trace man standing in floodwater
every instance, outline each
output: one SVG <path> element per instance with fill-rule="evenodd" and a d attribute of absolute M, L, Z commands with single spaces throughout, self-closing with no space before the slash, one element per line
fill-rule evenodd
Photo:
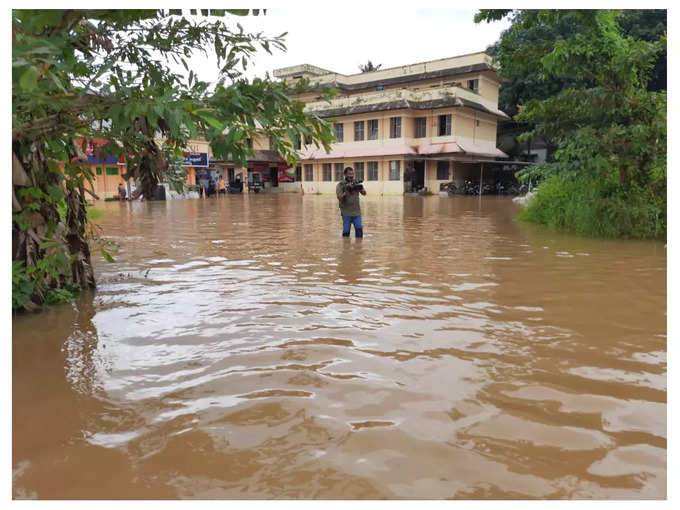
<path fill-rule="evenodd" d="M 339 206 L 343 223 L 342 237 L 349 237 L 352 223 L 354 225 L 356 238 L 363 238 L 363 232 L 362 221 L 359 198 L 359 194 L 366 195 L 366 193 L 361 182 L 354 181 L 354 170 L 351 166 L 344 169 L 344 181 L 339 182 L 336 188 L 336 194 L 339 201 Z"/>

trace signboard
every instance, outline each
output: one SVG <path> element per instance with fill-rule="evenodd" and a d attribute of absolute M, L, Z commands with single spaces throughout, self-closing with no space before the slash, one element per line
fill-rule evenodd
<path fill-rule="evenodd" d="M 198 167 L 207 168 L 209 165 L 209 158 L 208 153 L 198 152 L 184 152 L 184 157 L 183 166 L 194 167 Z"/>
<path fill-rule="evenodd" d="M 118 157 L 114 155 L 104 155 L 104 147 L 110 142 L 100 139 L 94 139 L 88 141 L 86 145 L 85 154 L 88 159 L 88 163 L 94 165 L 111 165 L 116 164 L 123 165 L 125 164 L 125 160 L 124 156 Z"/>
<path fill-rule="evenodd" d="M 287 182 L 295 182 L 295 168 L 279 168 L 278 173 L 278 183 Z"/>
<path fill-rule="evenodd" d="M 87 155 L 89 165 L 90 164 L 94 165 L 99 164 L 106 165 L 115 164 L 119 163 L 117 157 L 110 155 L 103 158 L 99 158 L 91 154 Z M 124 163 L 119 164 L 125 164 Z"/>

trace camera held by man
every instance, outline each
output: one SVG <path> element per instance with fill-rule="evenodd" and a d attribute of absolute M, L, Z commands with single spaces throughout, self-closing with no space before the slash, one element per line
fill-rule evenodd
<path fill-rule="evenodd" d="M 360 192 L 365 191 L 363 185 L 363 180 L 355 180 L 351 179 L 353 180 L 348 181 L 345 187 L 346 190 L 350 192 Z"/>

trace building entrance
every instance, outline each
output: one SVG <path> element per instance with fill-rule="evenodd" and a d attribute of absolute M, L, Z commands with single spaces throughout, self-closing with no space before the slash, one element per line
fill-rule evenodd
<path fill-rule="evenodd" d="M 418 192 L 424 189 L 425 185 L 425 161 L 421 160 L 412 161 L 412 166 L 408 171 L 404 172 L 404 176 L 405 184 L 404 188 L 405 192 Z"/>

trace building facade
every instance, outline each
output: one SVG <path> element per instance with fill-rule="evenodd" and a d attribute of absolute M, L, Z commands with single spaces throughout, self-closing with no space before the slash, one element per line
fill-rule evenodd
<path fill-rule="evenodd" d="M 466 55 L 353 75 L 343 75 L 306 64 L 275 70 L 274 75 L 293 87 L 298 80 L 307 79 L 312 85 L 312 91 L 292 95 L 295 99 L 305 102 L 307 110 L 333 122 L 337 140 L 329 153 L 312 145 L 302 145 L 301 150 L 301 166 L 296 170 L 301 179 L 300 187 L 307 193 L 334 193 L 336 182 L 341 179 L 343 168 L 351 165 L 369 193 L 390 194 L 428 190 L 436 193 L 441 183 L 453 181 L 461 185 L 468 177 L 479 182 L 481 166 L 486 162 L 508 157 L 496 147 L 497 121 L 509 117 L 498 109 L 499 81 L 489 55 L 482 53 Z M 323 100 L 319 92 L 330 87 L 337 89 L 338 93 L 331 101 Z"/>
<path fill-rule="evenodd" d="M 222 176 L 228 183 L 238 178 L 245 183 L 259 181 L 266 192 L 334 193 L 345 167 L 351 165 L 369 193 L 396 195 L 414 191 L 438 193 L 440 184 L 453 181 L 460 187 L 468 179 L 477 182 L 491 178 L 491 173 L 483 175 L 483 164 L 508 156 L 497 148 L 497 122 L 509 117 L 498 109 L 499 82 L 490 56 L 482 52 L 460 56 L 352 75 L 344 75 L 306 64 L 274 70 L 274 75 L 289 85 L 291 97 L 306 104 L 306 110 L 332 122 L 337 141 L 332 144 L 330 153 L 302 139 L 298 148 L 301 160 L 297 168 L 289 168 L 281 156 L 273 150 L 268 137 L 257 137 L 249 142 L 254 152 L 244 168 L 230 161 L 215 160 L 207 140 L 191 140 L 185 156 L 188 184 L 197 184 L 199 179 Z M 88 155 L 95 178 L 95 191 L 102 199 L 115 196 L 125 170 L 125 161 L 98 160 L 92 155 Z M 311 82 L 310 90 L 296 94 L 295 84 L 303 78 Z M 322 91 L 328 88 L 337 88 L 338 94 L 330 101 L 322 99 Z"/>
<path fill-rule="evenodd" d="M 135 187 L 134 177 L 127 181 L 123 177 L 127 170 L 125 157 L 105 156 L 101 155 L 97 149 L 109 142 L 95 139 L 90 142 L 86 154 L 93 177 L 93 191 L 101 199 L 118 198 L 118 186 L 123 183 L 129 191 Z M 184 165 L 187 170 L 186 184 L 196 184 L 196 178 L 197 172 L 210 167 L 211 153 L 208 141 L 202 140 L 190 140 L 184 156 Z"/>

